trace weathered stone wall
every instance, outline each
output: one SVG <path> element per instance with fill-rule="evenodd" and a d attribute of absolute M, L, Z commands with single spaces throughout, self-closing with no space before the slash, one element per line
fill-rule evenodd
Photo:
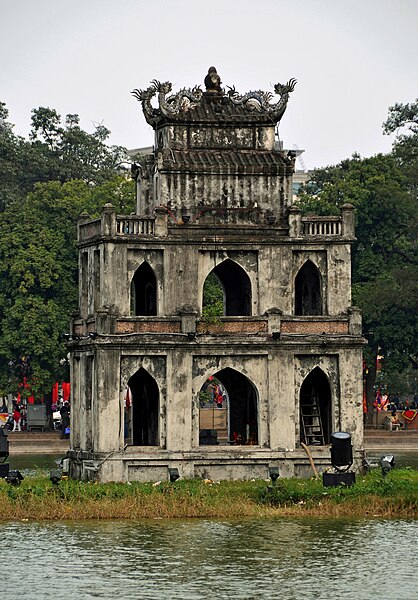
<path fill-rule="evenodd" d="M 71 474 L 76 477 L 128 481 L 166 480 L 168 467 L 178 468 L 182 477 L 235 478 L 267 477 L 269 466 L 279 466 L 282 476 L 309 476 L 311 467 L 301 444 L 300 402 L 302 384 L 315 368 L 321 369 L 320 381 L 326 381 L 330 392 L 330 428 L 352 433 L 357 463 L 362 454 L 361 315 L 351 304 L 350 245 L 354 239 L 354 207 L 344 204 L 341 217 L 303 216 L 298 208 L 291 206 L 294 153 L 281 151 L 275 144 L 275 124 L 280 120 L 296 82 L 274 87 L 280 99 L 272 106 L 269 94 L 258 92 L 225 95 L 221 89 L 206 94 L 192 89 L 167 98 L 172 86 L 154 81 L 146 91 L 136 90 L 135 95 L 141 101 L 145 117 L 155 130 L 155 149 L 136 170 L 137 215 L 117 215 L 111 204 L 106 204 L 99 220 L 81 216 L 78 227 L 80 284 L 79 315 L 73 320 L 70 341 L 73 398 L 71 445 Z M 219 446 L 199 445 L 200 414 L 199 393 L 206 380 L 221 370 L 238 398 L 231 410 L 238 434 L 244 427 L 246 435 Z M 141 368 L 146 372 L 134 401 L 145 400 L 145 382 L 151 378 L 154 405 L 158 388 L 158 436 L 154 422 L 143 438 L 132 436 L 131 440 L 151 439 L 155 446 L 128 446 L 124 428 L 126 386 Z M 295 316 L 295 278 L 308 260 L 318 271 L 309 277 L 321 286 L 322 315 Z M 157 313 L 134 317 L 131 284 L 136 272 L 145 261 L 155 274 Z M 223 283 L 226 315 L 212 323 L 201 318 L 204 280 L 215 267 Z M 329 447 L 310 446 L 318 469 L 329 467 Z M 158 109 L 149 101 L 158 94 Z"/>
<path fill-rule="evenodd" d="M 188 305 L 201 312 L 204 281 L 213 268 L 229 258 L 242 267 L 250 279 L 252 292 L 251 311 L 253 315 L 263 314 L 273 307 L 288 315 L 294 314 L 294 284 L 297 273 L 306 261 L 310 260 L 319 270 L 322 285 L 323 315 L 336 315 L 346 314 L 351 304 L 349 245 L 341 243 L 326 246 L 319 242 L 303 247 L 299 242 L 295 248 L 278 240 L 272 240 L 269 246 L 254 244 L 252 249 L 243 248 L 224 240 L 206 241 L 202 244 L 182 238 L 165 245 L 162 238 L 142 244 L 134 241 L 129 245 L 111 242 L 94 246 L 81 252 L 81 278 L 80 309 L 82 318 L 86 318 L 101 306 L 107 306 L 117 315 L 131 315 L 131 281 L 136 271 L 145 260 L 155 272 L 158 287 L 157 294 L 158 315 L 176 315 L 180 307 Z M 96 274 L 98 268 L 101 276 Z"/>

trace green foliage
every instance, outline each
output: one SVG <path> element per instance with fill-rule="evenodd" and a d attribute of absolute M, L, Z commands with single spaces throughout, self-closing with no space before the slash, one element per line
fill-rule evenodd
<path fill-rule="evenodd" d="M 85 132 L 79 125 L 79 117 L 75 114 L 68 114 L 63 122 L 60 115 L 53 109 L 42 107 L 32 110 L 32 126 L 29 141 L 17 136 L 13 132 L 13 125 L 8 122 L 8 113 L 6 105 L 0 101 L 0 211 L 15 201 L 21 201 L 27 193 L 33 191 L 35 184 L 51 181 L 66 182 L 76 179 L 92 184 L 103 184 L 116 174 L 127 170 L 122 168 L 127 159 L 126 149 L 115 146 L 107 146 L 105 142 L 110 132 L 102 125 L 95 125 L 93 133 Z"/>
<path fill-rule="evenodd" d="M 66 350 L 61 338 L 62 333 L 68 331 L 70 314 L 78 308 L 78 253 L 76 245 L 76 230 L 78 215 L 86 209 L 93 215 L 98 215 L 103 204 L 110 201 L 119 210 L 132 211 L 134 204 L 134 184 L 121 176 L 114 177 L 100 186 L 92 186 L 83 181 L 51 182 L 36 185 L 33 192 L 29 193 L 20 204 L 14 203 L 6 208 L 0 221 L 0 274 L 3 284 L 0 294 L 0 369 L 3 364 L 0 380 L 1 391 L 15 391 L 19 373 L 11 374 L 6 366 L 8 361 L 24 355 L 30 355 L 33 372 L 32 387 L 39 395 L 49 388 L 59 369 L 60 362 L 66 355 Z"/>
<path fill-rule="evenodd" d="M 199 393 L 199 406 L 202 407 L 213 402 L 212 395 L 209 391 L 205 390 L 201 390 Z"/>
<path fill-rule="evenodd" d="M 68 331 L 70 315 L 78 306 L 78 254 L 76 243 L 78 214 L 86 211 L 92 216 L 99 215 L 102 206 L 110 201 L 118 212 L 129 213 L 135 208 L 134 183 L 123 176 L 120 164 L 126 157 L 125 149 L 107 146 L 105 142 L 110 132 L 102 125 L 96 125 L 91 135 L 80 128 L 78 115 L 68 114 L 64 121 L 54 109 L 40 107 L 32 111 L 32 127 L 29 141 L 14 135 L 6 106 L 0 102 L 0 274 L 2 285 L 0 292 L 0 395 L 9 392 L 16 393 L 18 383 L 23 379 L 21 369 L 13 367 L 21 356 L 30 356 L 32 390 L 38 396 L 50 389 L 51 382 L 60 374 L 62 360 L 68 354 L 60 336 Z"/>
<path fill-rule="evenodd" d="M 203 308 L 202 315 L 204 319 L 210 322 L 216 322 L 224 313 L 224 291 L 220 281 L 213 271 L 206 278 L 203 289 Z"/>
<path fill-rule="evenodd" d="M 418 470 L 406 469 L 394 469 L 384 478 L 379 468 L 364 476 L 358 474 L 355 485 L 347 487 L 324 488 L 320 479 L 279 479 L 274 487 L 263 480 L 217 482 L 199 479 L 186 480 L 180 479 L 173 484 L 167 481 L 152 483 L 97 483 L 63 479 L 55 486 L 45 477 L 25 478 L 21 485 L 14 487 L 0 479 L 0 521 L 12 518 L 41 520 L 56 519 L 120 518 L 131 519 L 160 516 L 165 518 L 192 516 L 230 517 L 257 516 L 279 514 L 298 514 L 335 515 L 335 509 L 345 509 L 341 514 L 361 516 L 377 514 L 404 515 L 414 518 L 418 513 Z"/>
<path fill-rule="evenodd" d="M 384 356 L 383 367 L 387 372 L 405 369 L 415 355 L 417 344 L 417 317 L 418 280 L 417 269 L 418 259 L 416 242 L 418 235 L 418 215 L 416 197 L 418 140 L 417 135 L 417 103 L 410 105 L 396 105 L 390 109 L 385 129 L 388 134 L 404 126 L 406 132 L 398 135 L 392 153 L 388 155 L 378 155 L 365 159 L 355 155 L 337 165 L 315 171 L 301 194 L 300 204 L 304 213 L 337 214 L 343 203 L 349 202 L 356 207 L 356 238 L 352 253 L 352 285 L 353 302 L 362 308 L 364 331 L 369 333 L 369 348 L 365 351 L 368 365 L 374 365 L 378 351 Z M 371 367 L 368 398 L 371 405 L 375 371 Z"/>
<path fill-rule="evenodd" d="M 288 506 L 298 504 L 315 504 L 328 500 L 335 503 L 356 499 L 361 500 L 370 497 L 390 498 L 402 496 L 411 504 L 411 500 L 415 499 L 411 505 L 418 509 L 418 471 L 407 468 L 390 472 L 386 477 L 382 476 L 380 469 L 375 469 L 365 476 L 357 475 L 356 483 L 351 486 L 324 487 L 321 479 L 302 480 L 298 479 L 279 479 L 274 486 L 259 488 L 259 501 L 273 506 Z"/>

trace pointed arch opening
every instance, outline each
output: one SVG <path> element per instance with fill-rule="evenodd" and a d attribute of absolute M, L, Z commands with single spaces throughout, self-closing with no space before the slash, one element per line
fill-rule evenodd
<path fill-rule="evenodd" d="M 331 427 L 331 391 L 328 379 L 324 372 L 317 366 L 305 379 L 302 384 L 300 391 L 300 440 L 307 445 L 326 445 L 330 443 Z"/>
<path fill-rule="evenodd" d="M 135 316 L 157 316 L 157 284 L 155 274 L 152 268 L 147 262 L 143 262 L 141 266 L 136 271 L 131 283 L 131 313 Z"/>
<path fill-rule="evenodd" d="M 203 385 L 199 394 L 200 407 L 199 412 L 199 445 L 258 445 L 258 403 L 256 390 L 252 383 L 242 374 L 231 368 L 225 368 L 211 376 Z"/>
<path fill-rule="evenodd" d="M 143 446 L 159 446 L 159 391 L 158 386 L 154 378 L 144 369 L 140 368 L 128 381 L 129 399 L 129 405 L 126 409 L 125 436 L 132 445 Z"/>
<path fill-rule="evenodd" d="M 208 306 L 216 304 L 219 313 L 222 307 L 222 314 L 213 316 L 251 316 L 251 283 L 247 274 L 243 268 L 231 259 L 227 259 L 215 267 L 208 276 L 205 282 L 203 292 L 203 315 Z"/>
<path fill-rule="evenodd" d="M 321 278 L 318 268 L 314 265 L 312 261 L 308 260 L 301 268 L 297 274 L 295 280 L 295 315 L 301 316 L 318 315 L 323 315 L 323 310 Z"/>

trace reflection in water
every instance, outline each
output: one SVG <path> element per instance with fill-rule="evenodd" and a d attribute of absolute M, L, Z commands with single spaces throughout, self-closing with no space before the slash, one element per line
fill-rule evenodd
<path fill-rule="evenodd" d="M 8 599 L 28 598 L 103 599 L 166 599 L 235 598 L 239 599 L 278 598 L 285 600 L 308 599 L 413 599 L 418 585 L 417 571 L 412 568 L 405 573 L 382 570 L 382 565 L 393 565 L 393 556 L 414 559 L 418 529 L 418 521 L 382 520 L 263 519 L 259 520 L 218 521 L 196 520 L 181 521 L 107 522 L 38 524 L 34 523 L 12 523 L 0 525 L 0 533 L 8 569 L 3 570 Z"/>

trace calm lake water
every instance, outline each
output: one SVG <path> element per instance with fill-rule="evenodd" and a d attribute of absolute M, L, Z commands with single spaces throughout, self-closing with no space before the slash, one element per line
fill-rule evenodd
<path fill-rule="evenodd" d="M 276 599 L 287 600 L 311 599 L 388 600 L 412 600 L 417 598 L 418 574 L 416 559 L 418 520 L 393 520 L 262 519 L 227 521 L 207 520 L 126 522 L 12 523 L 0 524 L 3 564 L 4 597 L 9 600 L 32 599 L 140 599 Z"/>
<path fill-rule="evenodd" d="M 43 523 L 25 522 L 0 523 L 0 537 L 2 545 L 4 595 L 7 600 L 61 598 L 65 600 L 102 599 L 134 600 L 138 599 L 163 600 L 225 599 L 336 600 L 416 600 L 418 596 L 417 542 L 418 538 L 418 520 L 286 519 L 249 520 L 169 520 Z M 21 455 L 10 458 L 11 468 L 18 468 L 27 476 L 55 467 L 57 456 Z M 415 466 L 417 455 L 396 453 L 398 466 Z"/>

